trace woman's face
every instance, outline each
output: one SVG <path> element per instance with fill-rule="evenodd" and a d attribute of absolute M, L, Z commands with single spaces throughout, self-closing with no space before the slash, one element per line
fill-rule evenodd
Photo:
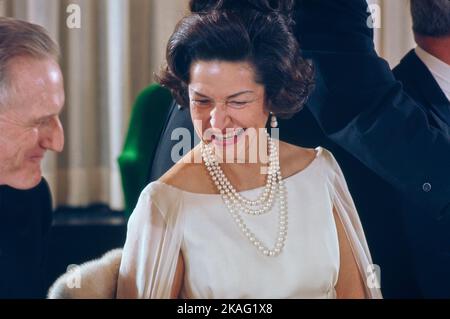
<path fill-rule="evenodd" d="M 239 153 L 252 147 L 257 139 L 254 133 L 264 129 L 269 115 L 265 105 L 265 93 L 264 86 L 255 82 L 255 74 L 252 66 L 246 62 L 229 62 L 215 60 L 217 61 L 197 61 L 192 64 L 190 70 L 190 82 L 188 87 L 189 93 L 191 115 L 196 133 L 207 143 L 212 142 L 216 150 L 220 150 L 224 153 L 228 153 L 232 148 L 236 154 L 232 158 L 239 158 Z"/>

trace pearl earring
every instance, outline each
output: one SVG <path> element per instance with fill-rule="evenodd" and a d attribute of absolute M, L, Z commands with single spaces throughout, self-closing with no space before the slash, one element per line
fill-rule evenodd
<path fill-rule="evenodd" d="M 272 128 L 276 128 L 278 125 L 277 119 L 275 115 L 271 112 L 270 111 L 271 117 L 271 121 L 270 125 Z"/>

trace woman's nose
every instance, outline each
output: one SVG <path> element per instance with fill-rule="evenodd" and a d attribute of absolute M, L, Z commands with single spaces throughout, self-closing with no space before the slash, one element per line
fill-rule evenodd
<path fill-rule="evenodd" d="M 220 104 L 222 105 L 216 105 L 212 111 L 210 113 L 210 123 L 212 128 L 216 128 L 221 130 L 221 131 L 228 127 L 229 123 L 230 123 L 230 119 L 227 113 L 227 110 L 226 105 Z"/>

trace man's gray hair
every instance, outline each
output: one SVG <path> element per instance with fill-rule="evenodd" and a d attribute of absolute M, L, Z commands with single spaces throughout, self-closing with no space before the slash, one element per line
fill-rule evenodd
<path fill-rule="evenodd" d="M 10 85 L 8 74 L 8 64 L 13 58 L 21 56 L 31 56 L 37 58 L 52 58 L 58 61 L 59 55 L 59 47 L 51 38 L 46 30 L 41 26 L 17 19 L 4 17 L 0 17 L 0 107 L 4 104 Z"/>
<path fill-rule="evenodd" d="M 413 23 L 413 31 L 419 35 L 437 37 L 450 36 L 450 0 L 411 0 L 411 11 Z"/>

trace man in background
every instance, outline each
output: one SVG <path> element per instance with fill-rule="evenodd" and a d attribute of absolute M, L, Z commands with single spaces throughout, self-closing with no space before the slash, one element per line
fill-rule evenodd
<path fill-rule="evenodd" d="M 411 0 L 411 12 L 413 23 L 414 38 L 418 46 L 407 54 L 393 71 L 396 78 L 401 81 L 406 92 L 417 101 L 426 108 L 429 115 L 429 120 L 433 122 L 435 126 L 450 127 L 450 1 L 446 0 L 425 1 L 421 0 Z"/>
<path fill-rule="evenodd" d="M 47 150 L 59 152 L 63 149 L 64 137 L 59 115 L 64 104 L 63 78 L 58 63 L 59 49 L 43 28 L 37 25 L 15 19 L 0 17 L 0 298 L 39 298 L 45 296 L 44 271 L 47 242 L 52 219 L 51 198 L 47 183 L 42 179 L 41 162 Z"/>
<path fill-rule="evenodd" d="M 299 2 L 298 33 L 303 50 L 313 59 L 320 74 L 317 93 L 309 102 L 308 107 L 292 121 L 279 124 L 288 128 L 288 136 L 299 144 L 322 145 L 332 150 L 343 170 L 361 218 L 374 262 L 381 266 L 381 288 L 386 298 L 450 297 L 450 289 L 446 284 L 450 279 L 443 266 L 449 264 L 445 233 L 449 233 L 448 221 L 450 197 L 450 129 L 450 104 L 445 94 L 445 84 L 450 82 L 448 59 L 450 52 L 450 0 L 411 0 L 411 9 L 416 40 L 419 46 L 408 54 L 391 75 L 387 64 L 376 56 L 371 31 L 366 24 L 367 3 L 361 0 L 304 0 Z M 425 56 L 425 65 L 417 55 Z"/>
<path fill-rule="evenodd" d="M 318 75 L 315 92 L 309 100 L 309 110 L 328 139 L 363 165 L 352 167 L 344 156 L 337 158 L 342 167 L 357 205 L 374 261 L 381 266 L 382 293 L 388 297 L 405 297 L 448 298 L 450 294 L 450 148 L 450 132 L 448 122 L 448 100 L 434 77 L 442 79 L 442 64 L 436 68 L 428 69 L 410 53 L 393 74 L 386 62 L 377 56 L 372 40 L 373 32 L 367 26 L 367 3 L 363 0 L 301 0 L 296 22 L 300 40 L 305 53 L 313 59 Z M 413 0 L 411 4 L 417 43 L 423 48 L 443 62 L 449 51 L 448 36 L 439 35 L 450 17 L 450 2 L 446 0 Z M 412 60 L 417 67 L 405 70 L 404 63 Z M 431 36 L 426 32 L 438 26 L 439 31 Z"/>

